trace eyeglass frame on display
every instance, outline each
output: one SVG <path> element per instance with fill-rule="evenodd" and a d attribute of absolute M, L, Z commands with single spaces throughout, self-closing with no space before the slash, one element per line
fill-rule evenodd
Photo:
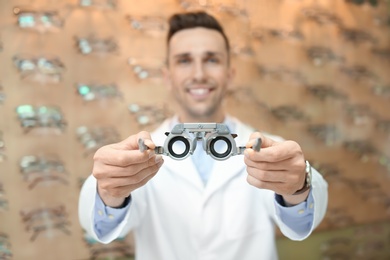
<path fill-rule="evenodd" d="M 59 13 L 56 11 L 45 11 L 25 10 L 18 7 L 14 7 L 13 12 L 18 18 L 17 24 L 19 28 L 24 29 L 31 29 L 43 33 L 53 31 L 53 28 L 57 30 L 63 28 L 64 24 L 64 19 L 60 17 Z M 30 24 L 31 22 L 34 24 L 25 25 L 21 24 L 20 17 L 26 15 L 30 16 Z M 31 20 L 32 16 L 33 20 Z M 42 18 L 47 17 L 44 19 Z M 39 23 L 36 22 L 39 21 Z"/>

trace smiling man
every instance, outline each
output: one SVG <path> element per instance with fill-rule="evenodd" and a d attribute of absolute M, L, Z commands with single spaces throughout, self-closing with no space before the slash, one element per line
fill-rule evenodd
<path fill-rule="evenodd" d="M 222 35 L 216 30 L 199 27 L 193 29 L 181 30 L 171 36 L 168 46 L 168 67 L 165 74 L 167 78 L 169 88 L 181 108 L 178 112 L 179 119 L 184 122 L 222 122 L 225 117 L 225 113 L 222 107 L 222 102 L 226 94 L 227 89 L 234 76 L 234 71 L 229 65 L 228 47 Z"/>
<path fill-rule="evenodd" d="M 221 26 L 215 18 L 204 12 L 174 14 L 169 20 L 170 28 L 168 35 L 167 66 L 164 72 L 167 86 L 177 105 L 176 115 L 166 121 L 151 134 L 144 131 L 130 136 L 121 142 L 102 147 L 95 153 L 92 174 L 85 182 L 81 191 L 79 205 L 80 223 L 89 235 L 104 244 L 133 231 L 136 243 L 136 260 L 184 260 L 201 259 L 230 260 L 277 259 L 274 226 L 278 226 L 283 234 L 293 240 L 302 240 L 307 238 L 324 217 L 327 206 L 327 184 L 319 173 L 311 167 L 298 143 L 265 133 L 258 132 L 225 112 L 222 104 L 234 76 L 234 71 L 229 58 L 229 42 Z M 225 160 L 214 160 L 203 150 L 201 140 L 191 157 L 181 160 L 156 154 L 153 149 L 164 142 L 166 133 L 179 123 L 224 123 L 232 133 L 238 134 L 235 143 L 246 145 L 244 155 L 233 156 Z M 257 151 L 251 148 L 259 137 L 262 141 L 261 150 Z M 140 149 L 140 137 L 149 150 Z"/>

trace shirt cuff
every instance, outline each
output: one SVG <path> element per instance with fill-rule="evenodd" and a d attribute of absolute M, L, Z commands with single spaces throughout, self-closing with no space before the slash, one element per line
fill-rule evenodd
<path fill-rule="evenodd" d="M 284 206 L 284 201 L 282 196 L 278 194 L 275 193 L 275 205 L 276 211 L 278 215 L 290 218 L 299 218 L 314 214 L 314 201 L 312 193 L 312 190 L 310 190 L 308 197 L 306 200 L 296 205 L 288 207 Z"/>
<path fill-rule="evenodd" d="M 131 197 L 125 201 L 125 205 L 123 207 L 119 208 L 113 208 L 105 205 L 98 193 L 96 193 L 95 206 L 95 220 L 96 222 L 101 221 L 106 221 L 119 223 L 123 220 L 131 204 Z"/>

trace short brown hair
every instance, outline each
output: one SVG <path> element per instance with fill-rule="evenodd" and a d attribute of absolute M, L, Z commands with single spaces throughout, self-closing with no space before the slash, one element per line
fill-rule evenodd
<path fill-rule="evenodd" d="M 229 41 L 221 25 L 217 20 L 217 19 L 203 11 L 197 11 L 195 12 L 178 13 L 173 15 L 169 19 L 169 29 L 167 37 L 167 44 L 168 44 L 173 35 L 181 30 L 193 28 L 198 27 L 202 27 L 208 29 L 212 29 L 220 32 L 224 39 L 226 44 L 228 54 L 230 50 Z"/>

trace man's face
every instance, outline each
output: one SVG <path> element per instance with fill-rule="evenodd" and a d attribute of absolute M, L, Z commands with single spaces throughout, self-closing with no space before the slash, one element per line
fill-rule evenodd
<path fill-rule="evenodd" d="M 215 30 L 198 27 L 180 31 L 173 35 L 169 43 L 168 50 L 168 67 L 166 71 L 166 77 L 168 81 L 169 88 L 181 109 L 178 113 L 180 121 L 221 121 L 224 117 L 222 102 L 227 90 L 229 84 L 233 77 L 233 71 L 230 67 L 228 62 L 229 58 L 225 42 L 223 37 L 219 32 Z"/>

